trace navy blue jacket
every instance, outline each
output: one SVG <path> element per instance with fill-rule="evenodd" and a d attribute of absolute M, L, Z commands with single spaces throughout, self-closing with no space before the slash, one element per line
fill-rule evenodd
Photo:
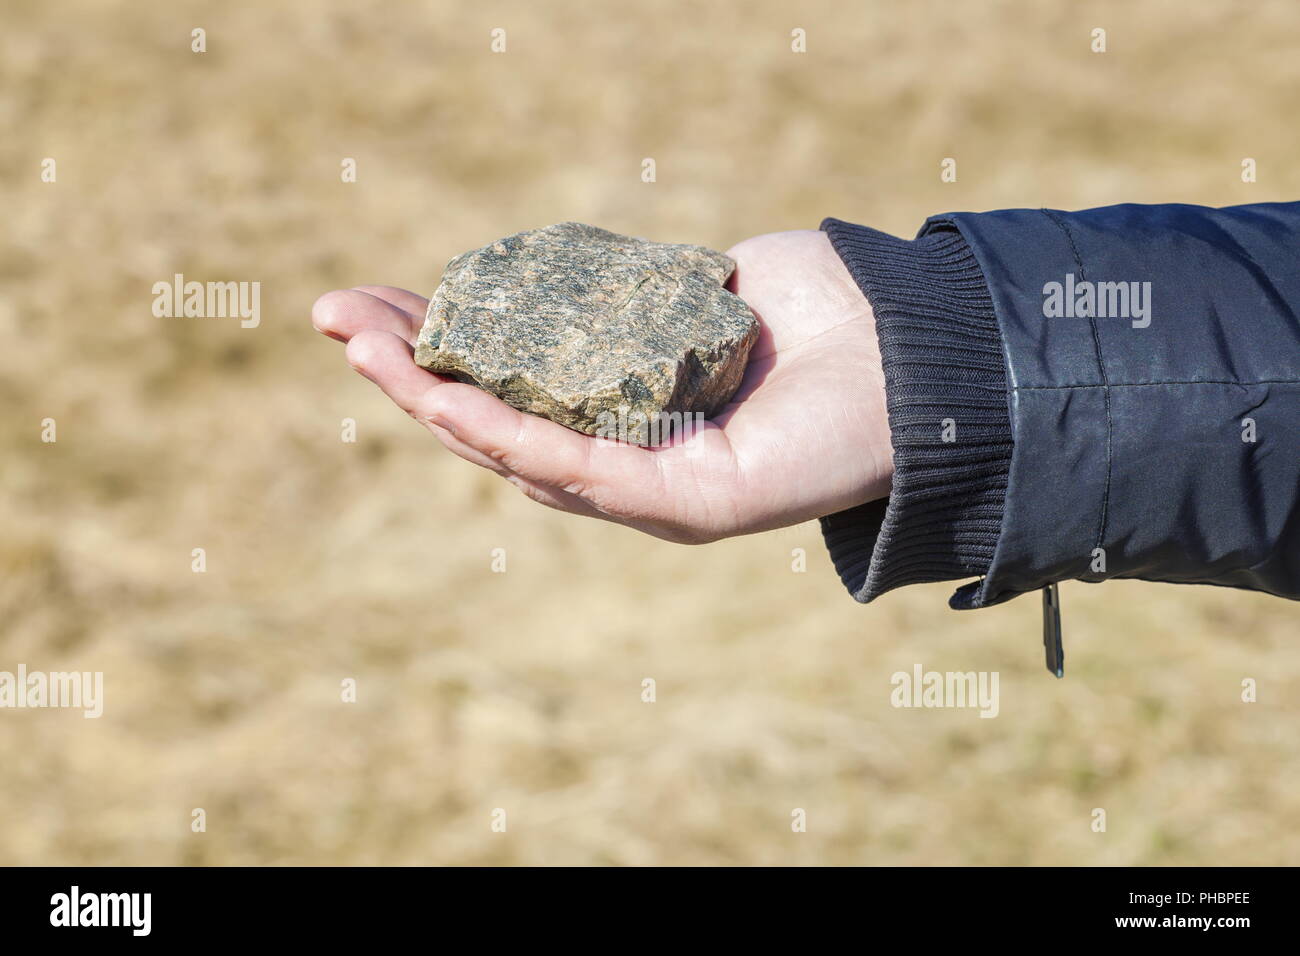
<path fill-rule="evenodd" d="M 1300 202 L 1214 209 L 1187 205 L 1122 205 L 1076 212 L 1023 209 L 935 216 L 912 242 L 832 219 L 822 226 L 874 309 L 883 357 L 896 472 L 891 498 L 824 518 L 823 529 L 837 569 L 853 595 L 864 602 L 904 583 L 979 577 L 952 596 L 957 609 L 992 605 L 1067 578 L 1097 582 L 1116 577 L 1240 587 L 1300 599 Z"/>

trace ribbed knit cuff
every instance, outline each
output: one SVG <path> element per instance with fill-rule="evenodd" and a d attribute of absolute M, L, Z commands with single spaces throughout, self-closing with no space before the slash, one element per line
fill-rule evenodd
<path fill-rule="evenodd" d="M 866 227 L 827 218 L 821 226 L 872 307 L 882 356 L 895 468 L 890 497 L 822 518 L 823 534 L 838 574 L 856 599 L 865 603 L 898 586 L 983 576 L 990 565 L 1001 526 L 1012 444 L 1002 343 L 987 283 L 969 246 L 955 228 L 940 226 L 909 242 Z M 950 602 L 954 608 L 978 606 L 978 587 L 961 588 Z"/>

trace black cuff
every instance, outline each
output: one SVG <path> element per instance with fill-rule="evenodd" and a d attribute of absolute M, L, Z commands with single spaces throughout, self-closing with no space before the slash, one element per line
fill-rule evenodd
<path fill-rule="evenodd" d="M 882 356 L 895 469 L 890 497 L 822 518 L 822 530 L 837 572 L 857 601 L 866 602 L 902 585 L 982 576 L 990 566 L 1001 525 L 1012 447 L 1003 347 L 987 282 L 969 246 L 955 228 L 941 226 L 910 242 L 864 227 L 828 218 L 821 226 L 872 307 Z M 962 588 L 951 600 L 952 607 L 976 607 L 978 588 Z"/>

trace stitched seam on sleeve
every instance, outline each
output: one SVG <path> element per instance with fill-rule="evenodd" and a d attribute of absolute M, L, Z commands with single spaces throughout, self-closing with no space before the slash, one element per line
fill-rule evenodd
<path fill-rule="evenodd" d="M 1107 427 L 1106 436 L 1106 468 L 1105 479 L 1097 539 L 1095 548 L 1103 549 L 1108 518 L 1108 508 L 1112 474 L 1113 428 L 1110 389 L 1102 349 L 1098 327 L 1094 317 L 1089 315 L 1089 323 L 1094 343 L 1103 391 Z M 1072 235 L 1065 222 L 1044 207 L 1041 212 L 1062 231 L 1066 238 L 1080 273 L 1080 280 L 1086 282 L 1086 271 L 1076 244 Z"/>
<path fill-rule="evenodd" d="M 1105 386 L 1097 384 L 1017 386 L 1015 390 L 1057 390 L 1111 388 L 1141 388 L 1175 386 L 1200 385 L 1246 387 L 1265 385 L 1300 385 L 1300 379 L 1276 379 L 1252 381 L 1206 380 L 1167 381 L 1122 383 L 1109 383 Z"/>

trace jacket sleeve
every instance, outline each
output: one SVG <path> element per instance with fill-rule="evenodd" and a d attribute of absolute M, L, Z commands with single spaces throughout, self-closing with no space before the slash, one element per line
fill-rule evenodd
<path fill-rule="evenodd" d="M 1115 577 L 1240 587 L 1300 600 L 1300 202 L 1214 209 L 1184 205 L 1123 205 L 1076 212 L 1025 209 L 934 216 L 911 243 L 833 219 L 822 226 L 874 309 L 881 346 L 895 459 L 895 482 L 889 500 L 823 518 L 823 530 L 837 569 L 857 599 L 867 601 L 902 583 L 979 577 L 952 596 L 954 608 L 984 607 L 1067 578 L 1095 582 Z"/>

